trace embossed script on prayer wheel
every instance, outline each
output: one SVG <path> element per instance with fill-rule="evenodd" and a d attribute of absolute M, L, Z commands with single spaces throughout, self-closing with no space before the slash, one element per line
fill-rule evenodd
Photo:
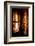
<path fill-rule="evenodd" d="M 27 34 L 28 24 L 28 16 L 26 10 L 25 10 L 23 19 L 23 23 L 24 33 Z"/>
<path fill-rule="evenodd" d="M 17 14 L 17 12 L 13 14 L 13 23 L 14 21 L 13 26 L 13 32 L 15 33 L 19 31 L 20 23 L 20 15 Z"/>

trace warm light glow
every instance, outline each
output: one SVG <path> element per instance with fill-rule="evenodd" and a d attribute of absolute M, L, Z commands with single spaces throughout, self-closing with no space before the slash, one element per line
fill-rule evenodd
<path fill-rule="evenodd" d="M 16 23 L 14 25 L 16 26 L 13 27 L 14 31 L 14 32 L 18 32 L 19 31 L 19 27 L 18 18 L 18 14 L 17 13 L 14 15 L 15 17 L 15 19 L 14 19 Z M 14 18 L 14 17 L 13 17 L 13 18 Z"/>
<path fill-rule="evenodd" d="M 18 16 L 16 12 L 16 21 L 18 21 Z"/>
<path fill-rule="evenodd" d="M 25 35 L 26 34 L 28 25 L 26 24 L 28 23 L 27 16 L 27 12 L 25 10 L 23 21 L 25 33 L 24 31 Z"/>
<path fill-rule="evenodd" d="M 16 32 L 20 31 L 18 30 L 19 28 L 18 27 L 18 23 L 16 23 Z"/>
<path fill-rule="evenodd" d="M 25 14 L 25 32 L 27 28 L 27 19 Z"/>
<path fill-rule="evenodd" d="M 16 23 L 16 32 L 20 31 L 18 30 L 19 28 L 18 27 L 18 23 Z M 16 13 L 16 21 L 18 21 L 18 15 Z"/>

